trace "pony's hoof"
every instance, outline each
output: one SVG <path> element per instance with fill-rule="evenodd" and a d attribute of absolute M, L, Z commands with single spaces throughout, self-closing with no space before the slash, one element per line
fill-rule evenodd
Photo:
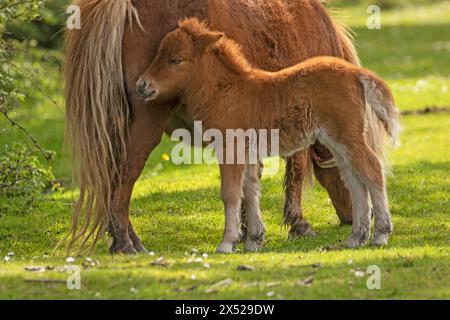
<path fill-rule="evenodd" d="M 390 235 L 389 233 L 375 233 L 374 238 L 373 236 L 372 244 L 375 246 L 385 246 L 389 243 L 388 242 Z"/>
<path fill-rule="evenodd" d="M 368 238 L 365 234 L 361 235 L 357 234 L 352 234 L 348 239 L 346 242 L 348 248 L 349 248 L 353 249 L 358 248 L 366 244 Z"/>
<path fill-rule="evenodd" d="M 120 244 L 116 243 L 114 243 L 112 244 L 109 250 L 111 255 L 112 253 L 113 255 L 117 254 L 136 255 L 138 254 L 138 252 L 134 247 L 132 242 L 131 241 Z"/>
<path fill-rule="evenodd" d="M 291 238 L 306 237 L 312 237 L 316 236 L 316 234 L 313 229 L 311 225 L 306 221 L 302 221 L 302 222 L 296 224 L 292 226 L 290 230 L 289 235 Z"/>
<path fill-rule="evenodd" d="M 234 253 L 236 249 L 236 245 L 234 243 L 222 242 L 218 248 L 217 247 L 216 253 L 223 254 L 227 254 Z"/>
<path fill-rule="evenodd" d="M 143 254 L 149 254 L 149 251 L 145 248 L 141 242 L 137 243 L 134 243 L 133 245 L 134 249 L 138 252 L 136 253 Z"/>

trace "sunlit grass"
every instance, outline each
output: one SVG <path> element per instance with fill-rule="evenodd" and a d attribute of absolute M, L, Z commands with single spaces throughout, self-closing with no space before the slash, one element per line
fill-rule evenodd
<path fill-rule="evenodd" d="M 304 213 L 319 235 L 315 238 L 288 240 L 286 230 L 281 228 L 283 199 L 282 188 L 282 169 L 276 176 L 264 178 L 261 206 L 267 227 L 267 243 L 262 253 L 225 256 L 213 254 L 223 232 L 224 216 L 219 194 L 219 172 L 216 166 L 175 166 L 162 155 L 171 153 L 168 138 L 152 155 L 145 170 L 134 191 L 131 211 L 133 223 L 148 249 L 154 252 L 156 256 L 124 257 L 107 256 L 108 241 L 102 241 L 93 258 L 101 263 L 82 272 L 82 290 L 69 291 L 64 283 L 68 273 L 57 268 L 67 265 L 60 249 L 53 255 L 52 250 L 67 231 L 70 223 L 70 206 L 79 191 L 70 187 L 70 159 L 63 147 L 64 119 L 55 106 L 42 96 L 19 109 L 18 117 L 44 146 L 57 152 L 56 160 L 51 163 L 59 180 L 63 182 L 65 191 L 46 196 L 23 211 L 16 201 L 2 203 L 0 217 L 0 298 L 128 298 L 176 299 L 209 298 L 274 298 L 279 299 L 354 298 L 359 299 L 450 298 L 448 282 L 450 275 L 450 161 L 448 151 L 450 143 L 450 118 L 447 114 L 403 117 L 402 147 L 390 153 L 394 175 L 389 178 L 389 193 L 395 229 L 390 245 L 382 249 L 369 247 L 358 250 L 347 250 L 343 245 L 351 227 L 341 227 L 325 192 L 316 184 L 304 199 Z M 364 26 L 365 6 L 345 7 L 346 22 L 355 29 L 363 63 L 386 78 L 393 89 L 399 105 L 403 110 L 416 109 L 431 105 L 450 106 L 450 91 L 449 28 L 450 7 L 446 3 L 437 10 L 434 5 L 404 10 L 400 8 L 385 12 L 385 29 L 369 31 Z M 369 265 L 379 265 L 382 273 L 382 290 L 367 290 L 367 274 L 355 275 L 355 271 L 365 272 Z M 25 137 L 0 118 L 0 145 L 14 141 L 26 141 Z M 214 283 L 229 278 L 233 280 L 230 286 L 219 288 L 217 293 L 205 293 Z M 25 271 L 25 266 L 55 266 L 55 269 L 40 273 Z M 168 267 L 149 265 L 161 255 L 171 263 Z M 61 282 L 50 283 L 26 282 L 31 279 L 57 279 Z M 54 81 L 60 81 L 59 70 L 47 69 Z M 237 267 L 242 264 L 253 266 L 255 271 L 237 271 Z M 296 283 L 309 277 L 314 279 L 310 286 L 302 286 Z M 410 19 L 412 12 L 423 11 L 427 14 L 417 14 L 414 23 Z M 16 255 L 8 262 L 2 260 L 10 251 Z M 61 104 L 60 89 L 53 96 Z M 83 258 L 76 257 L 75 265 L 81 265 Z M 190 256 L 193 247 L 199 252 L 195 257 Z"/>

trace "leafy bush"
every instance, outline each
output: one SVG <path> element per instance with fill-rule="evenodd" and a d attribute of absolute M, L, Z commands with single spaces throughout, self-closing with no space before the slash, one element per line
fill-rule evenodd
<path fill-rule="evenodd" d="M 6 146 L 4 152 L 0 154 L 0 197 L 4 197 L 8 198 L 19 197 L 31 198 L 39 196 L 42 192 L 55 190 L 59 186 L 54 177 L 50 168 L 44 167 L 41 163 L 35 151 L 15 143 L 12 147 Z"/>
<path fill-rule="evenodd" d="M 44 48 L 60 48 L 62 37 L 62 27 L 66 18 L 65 9 L 69 1 L 65 0 L 45 0 L 45 6 L 40 7 L 39 16 L 37 16 L 28 23 L 23 23 L 19 20 L 9 20 L 6 31 L 8 37 L 22 42 L 25 39 L 31 39 L 35 42 L 37 46 Z"/>
<path fill-rule="evenodd" d="M 49 161 L 54 153 L 43 150 L 38 143 L 28 131 L 13 118 L 12 113 L 18 106 L 22 106 L 26 96 L 21 89 L 23 83 L 32 68 L 30 62 L 17 62 L 12 58 L 18 55 L 16 51 L 24 44 L 5 35 L 8 26 L 12 23 L 20 23 L 24 25 L 37 19 L 40 11 L 43 7 L 45 1 L 33 0 L 22 1 L 12 0 L 0 0 L 0 114 L 13 126 L 24 132 L 29 138 L 34 148 L 12 143 L 13 147 L 5 146 L 3 152 L 0 152 L 0 212 L 10 208 L 9 202 L 3 200 L 10 198 L 20 198 L 25 205 L 29 205 L 43 192 L 57 188 L 57 184 L 50 168 L 41 164 L 38 155 L 38 151 Z"/>
<path fill-rule="evenodd" d="M 0 0 L 0 83 L 0 110 L 3 113 L 7 112 L 15 106 L 18 102 L 24 98 L 23 94 L 18 92 L 14 77 L 17 67 L 11 61 L 11 56 L 14 50 L 14 43 L 5 37 L 5 29 L 9 22 L 14 21 L 30 21 L 36 19 L 39 14 L 39 10 L 43 5 L 43 1 L 33 0 L 25 2 L 19 2 L 15 0 Z"/>

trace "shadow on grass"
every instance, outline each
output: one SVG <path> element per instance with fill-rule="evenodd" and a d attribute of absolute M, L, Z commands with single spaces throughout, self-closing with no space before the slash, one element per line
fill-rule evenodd
<path fill-rule="evenodd" d="M 224 225 L 223 208 L 218 187 L 205 187 L 200 189 L 168 192 L 164 191 L 154 192 L 134 200 L 132 213 L 138 213 L 131 218 L 138 222 L 138 229 L 148 247 L 172 251 L 189 251 L 194 247 L 199 247 L 211 252 L 220 241 Z M 395 175 L 389 183 L 392 213 L 396 226 L 390 247 L 414 247 L 424 245 L 439 245 L 448 240 L 448 225 L 445 221 L 450 205 L 448 194 L 449 184 L 444 178 L 450 167 L 446 162 L 417 162 L 407 166 L 398 166 L 394 167 Z M 319 236 L 313 238 L 287 239 L 287 230 L 281 230 L 283 195 L 280 179 L 263 181 L 267 192 L 263 192 L 262 203 L 263 217 L 268 227 L 267 240 L 264 252 L 289 252 L 294 251 L 307 252 L 317 250 L 340 250 L 351 231 L 351 227 L 341 227 L 338 222 L 316 223 L 317 218 L 310 214 L 308 216 Z M 316 215 L 323 216 L 334 211 L 330 208 L 321 209 Z"/>

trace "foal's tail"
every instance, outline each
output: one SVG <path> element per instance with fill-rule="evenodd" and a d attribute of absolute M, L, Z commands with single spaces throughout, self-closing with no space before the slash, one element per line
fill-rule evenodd
<path fill-rule="evenodd" d="M 114 189 L 120 182 L 121 171 L 126 158 L 126 144 L 130 115 L 122 66 L 122 44 L 126 21 L 139 21 L 131 0 L 74 0 L 74 4 L 81 8 L 81 29 L 68 31 L 66 39 L 66 61 L 65 65 L 67 141 L 71 144 L 74 161 L 74 174 L 80 185 L 80 197 L 74 209 L 69 250 L 76 240 L 81 238 L 87 240 L 93 237 L 95 243 L 104 232 L 108 223 L 112 205 L 111 200 Z"/>
<path fill-rule="evenodd" d="M 400 113 L 395 104 L 392 92 L 384 81 L 374 74 L 367 71 L 362 71 L 358 77 L 364 89 L 364 93 L 367 111 L 367 123 L 368 129 L 366 135 L 368 141 L 372 148 L 380 158 L 384 160 L 387 171 L 389 170 L 386 154 L 386 144 L 390 139 L 395 147 L 399 145 L 399 136 L 401 131 L 401 127 L 399 121 Z"/>

